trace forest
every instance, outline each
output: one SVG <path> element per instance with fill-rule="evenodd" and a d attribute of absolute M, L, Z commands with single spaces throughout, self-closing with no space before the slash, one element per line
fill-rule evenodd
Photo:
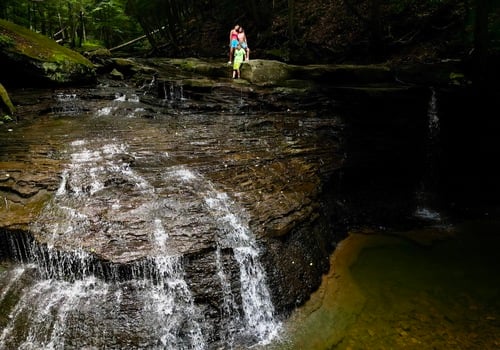
<path fill-rule="evenodd" d="M 227 52 L 229 30 L 237 23 L 245 27 L 253 58 L 275 59 L 298 64 L 311 63 L 431 62 L 444 59 L 463 59 L 477 69 L 488 70 L 494 69 L 500 53 L 500 0 L 361 0 L 244 0 L 237 2 L 224 0 L 3 0 L 0 4 L 0 17 L 48 36 L 69 47 L 83 51 L 102 46 L 122 55 L 154 55 L 172 57 L 191 57 L 224 58 Z"/>

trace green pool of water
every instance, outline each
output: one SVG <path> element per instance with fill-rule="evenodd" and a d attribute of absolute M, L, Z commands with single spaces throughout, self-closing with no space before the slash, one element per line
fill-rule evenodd
<path fill-rule="evenodd" d="M 300 309 L 287 327 L 293 330 L 288 336 L 285 348 L 292 349 L 306 348 L 317 349 L 500 349 L 500 222 L 477 221 L 446 229 L 451 236 L 424 244 L 414 242 L 422 236 L 433 236 L 432 230 L 413 231 L 404 238 L 375 233 L 358 240 L 352 253 L 345 254 L 339 258 L 354 257 L 343 270 L 333 265 L 343 263 L 337 260 L 332 263 L 333 276 L 325 282 L 336 286 L 323 289 L 321 297 L 313 296 L 310 302 L 317 306 L 311 308 L 306 305 Z M 440 236 L 440 228 L 436 228 L 435 236 Z"/>

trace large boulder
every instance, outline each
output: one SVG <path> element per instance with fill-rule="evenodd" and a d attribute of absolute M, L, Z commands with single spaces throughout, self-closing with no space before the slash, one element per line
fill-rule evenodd
<path fill-rule="evenodd" d="M 271 60 L 265 60 L 257 59 L 244 62 L 241 69 L 243 78 L 254 84 L 263 85 L 278 85 L 286 80 L 290 77 L 290 67 L 286 64 L 282 62 Z"/>
<path fill-rule="evenodd" d="M 0 20 L 0 64 L 2 68 L 2 82 L 7 85 L 24 86 L 28 84 L 32 86 L 37 85 L 69 85 L 94 83 L 96 79 L 96 74 L 93 64 L 87 59 L 78 53 L 62 46 L 51 39 L 25 28 L 4 20 Z"/>

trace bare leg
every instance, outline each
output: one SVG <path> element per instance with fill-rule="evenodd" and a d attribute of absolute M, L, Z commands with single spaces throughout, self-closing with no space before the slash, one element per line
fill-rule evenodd
<path fill-rule="evenodd" d="M 250 50 L 248 47 L 246 50 L 246 58 L 245 58 L 247 62 L 249 59 L 250 54 Z"/>

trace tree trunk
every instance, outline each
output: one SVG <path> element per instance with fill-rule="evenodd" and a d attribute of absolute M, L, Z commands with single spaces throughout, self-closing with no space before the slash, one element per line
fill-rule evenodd
<path fill-rule="evenodd" d="M 474 50 L 473 57 L 476 82 L 480 85 L 484 85 L 487 79 L 489 38 L 488 37 L 488 22 L 489 6 L 490 0 L 475 0 L 475 9 L 474 38 Z"/>
<path fill-rule="evenodd" d="M 381 5 L 380 0 L 370 0 L 370 16 L 368 21 L 370 37 L 369 35 L 369 47 L 370 51 L 375 57 L 379 57 L 383 52 L 382 26 L 381 17 Z"/>
<path fill-rule="evenodd" d="M 295 23 L 294 16 L 295 18 L 295 7 L 294 0 L 288 0 L 288 21 L 289 37 L 291 42 L 293 42 L 295 35 L 294 27 Z"/>

